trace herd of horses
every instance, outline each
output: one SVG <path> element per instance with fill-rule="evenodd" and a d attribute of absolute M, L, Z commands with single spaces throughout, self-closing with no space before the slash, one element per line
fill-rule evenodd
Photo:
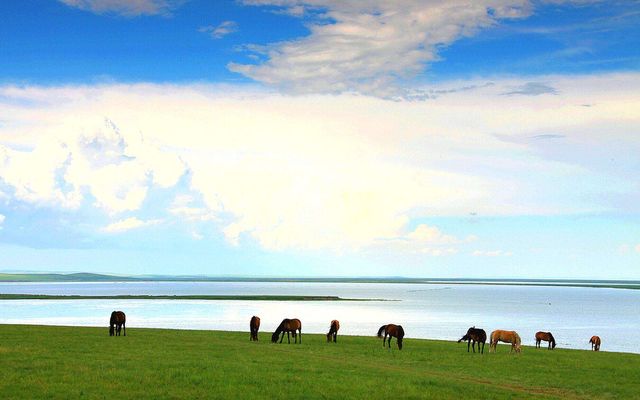
<path fill-rule="evenodd" d="M 302 343 L 302 325 L 300 320 L 296 318 L 290 319 L 284 318 L 272 335 L 271 339 L 272 343 L 282 342 L 286 333 L 289 344 L 291 335 L 294 339 L 294 343 Z M 511 352 L 521 353 L 522 349 L 520 336 L 516 331 L 494 330 L 489 337 L 489 351 L 496 352 L 498 342 L 511 344 Z M 471 348 L 475 354 L 477 345 L 479 353 L 484 354 L 484 347 L 488 337 L 484 330 L 474 326 L 469 328 L 466 334 L 456 342 L 466 341 L 468 353 Z M 402 350 L 405 332 L 401 325 L 391 324 L 381 325 L 376 336 L 383 339 L 383 348 L 386 343 L 390 349 L 392 336 L 396 338 L 398 349 Z M 110 318 L 109 329 L 110 336 L 120 336 L 121 330 L 126 337 L 126 314 L 121 311 L 113 311 Z M 549 332 L 538 331 L 535 335 L 536 348 L 540 348 L 542 341 L 548 342 L 548 349 L 553 350 L 556 346 L 555 337 Z M 251 341 L 258 341 L 258 333 L 260 326 L 260 317 L 252 316 L 249 323 Z M 328 342 L 337 342 L 337 334 L 340 328 L 339 320 L 331 320 L 329 330 L 326 336 Z M 601 343 L 600 336 L 592 336 L 589 341 L 593 351 L 599 351 Z"/>

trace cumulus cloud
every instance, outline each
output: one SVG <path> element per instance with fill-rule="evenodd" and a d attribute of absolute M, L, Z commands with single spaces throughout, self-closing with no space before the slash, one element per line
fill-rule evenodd
<path fill-rule="evenodd" d="M 162 222 L 161 220 L 149 220 L 145 221 L 141 220 L 136 217 L 130 217 L 110 224 L 101 229 L 105 232 L 110 233 L 118 233 L 125 232 L 131 230 L 149 226 L 156 225 Z"/>
<path fill-rule="evenodd" d="M 2 226 L 6 218 L 3 214 L 0 214 L 0 229 L 2 229 Z"/>
<path fill-rule="evenodd" d="M 200 32 L 209 34 L 210 37 L 214 39 L 220 39 L 227 35 L 238 31 L 238 26 L 236 22 L 232 21 L 225 21 L 216 26 L 210 25 L 201 27 L 197 30 Z"/>
<path fill-rule="evenodd" d="M 123 134 L 110 120 L 102 121 L 96 117 L 92 123 L 68 126 L 64 124 L 60 126 L 56 136 L 46 136 L 35 144 L 33 150 L 14 149 L 0 145 L 0 176 L 5 183 L 12 187 L 16 198 L 28 202 L 51 206 L 59 206 L 72 209 L 79 207 L 89 194 L 95 201 L 96 205 L 112 213 L 139 209 L 150 187 L 166 187 L 174 186 L 185 171 L 185 166 L 177 156 L 167 153 L 148 143 L 137 133 Z"/>
<path fill-rule="evenodd" d="M 295 93 L 331 93 L 356 92 L 388 98 L 415 98 L 415 93 L 409 93 L 400 88 L 402 81 L 422 73 L 426 65 L 439 59 L 438 49 L 463 37 L 473 35 L 480 30 L 494 25 L 501 20 L 527 17 L 533 11 L 529 0 L 487 0 L 470 2 L 461 0 L 407 0 L 397 1 L 375 0 L 352 1 L 330 0 L 244 0 L 244 4 L 256 6 L 268 6 L 295 16 L 308 16 L 309 36 L 263 46 L 247 46 L 264 60 L 256 64 L 229 63 L 229 69 L 258 81 Z"/>
<path fill-rule="evenodd" d="M 114 14 L 129 17 L 144 15 L 170 15 L 173 10 L 188 0 L 59 0 L 66 5 L 97 14 Z"/>
<path fill-rule="evenodd" d="M 636 184 L 638 144 L 640 76 L 633 73 L 580 77 L 539 77 L 559 89 L 556 96 L 502 96 L 504 92 L 527 81 L 492 77 L 493 86 L 482 86 L 486 80 L 442 83 L 433 90 L 477 86 L 474 90 L 455 91 L 426 102 L 402 103 L 355 95 L 290 97 L 249 89 L 200 85 L 123 85 L 40 87 L 0 86 L 0 120 L 8 121 L 0 127 L 0 189 L 13 201 L 39 206 L 73 208 L 94 206 L 110 215 L 146 209 L 152 192 L 164 192 L 161 214 L 148 218 L 178 218 L 189 224 L 188 231 L 199 231 L 205 223 L 235 244 L 256 243 L 268 250 L 307 249 L 367 249 L 392 243 L 400 251 L 451 254 L 471 239 L 458 237 L 429 224 L 415 225 L 417 219 L 440 216 L 497 215 L 550 215 L 613 211 L 638 213 L 640 200 Z M 546 140 L 527 139 L 548 132 L 557 132 L 565 137 L 549 146 Z M 597 110 L 579 106 L 587 102 L 598 102 Z M 611 167 L 612 154 L 616 157 L 615 169 Z"/>

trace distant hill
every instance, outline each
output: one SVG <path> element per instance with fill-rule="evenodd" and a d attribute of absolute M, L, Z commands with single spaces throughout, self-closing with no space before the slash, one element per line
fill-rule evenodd
<path fill-rule="evenodd" d="M 138 278 L 117 276 L 100 274 L 88 273 L 54 274 L 40 273 L 18 274 L 15 273 L 11 274 L 0 273 L 0 281 L 5 282 L 76 282 L 115 281 L 134 281 L 141 280 Z"/>

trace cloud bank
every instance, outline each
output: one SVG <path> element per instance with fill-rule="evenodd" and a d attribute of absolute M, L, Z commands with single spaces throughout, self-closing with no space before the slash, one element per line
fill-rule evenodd
<path fill-rule="evenodd" d="M 400 103 L 356 95 L 290 97 L 256 90 L 204 85 L 154 85 L 150 84 L 43 87 L 0 86 L 0 190 L 11 203 L 28 207 L 75 210 L 90 206 L 110 219 L 113 233 L 154 220 L 173 218 L 178 224 L 207 223 L 231 244 L 241 246 L 253 241 L 268 250 L 309 249 L 357 250 L 390 242 L 408 251 L 436 255 L 452 254 L 465 241 L 420 220 L 439 216 L 548 215 L 613 212 L 640 212 L 637 179 L 640 76 L 632 73 L 574 77 L 547 76 L 534 79 L 556 87 L 559 93 L 534 96 L 503 96 L 509 88 L 525 86 L 528 81 L 508 78 L 445 83 L 428 88 L 443 94 L 426 102 Z M 530 140 L 553 131 L 561 140 Z M 449 90 L 456 87 L 474 88 L 462 91 Z"/>

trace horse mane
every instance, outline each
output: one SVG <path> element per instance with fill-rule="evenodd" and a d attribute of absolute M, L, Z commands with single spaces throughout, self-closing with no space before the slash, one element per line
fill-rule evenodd
<path fill-rule="evenodd" d="M 554 336 L 550 333 L 552 332 L 547 332 L 549 336 L 551 342 L 554 343 L 556 342 Z"/>
<path fill-rule="evenodd" d="M 521 345 L 521 339 L 518 333 L 516 332 L 514 332 L 516 341 L 516 345 Z"/>
<path fill-rule="evenodd" d="M 398 340 L 402 340 L 402 337 L 403 339 L 405 333 L 403 327 L 401 325 L 397 325 L 398 335 Z"/>
<path fill-rule="evenodd" d="M 377 333 L 377 337 L 379 338 L 382 338 L 382 334 L 385 329 L 386 329 L 387 325 L 384 325 L 380 327 Z"/>

